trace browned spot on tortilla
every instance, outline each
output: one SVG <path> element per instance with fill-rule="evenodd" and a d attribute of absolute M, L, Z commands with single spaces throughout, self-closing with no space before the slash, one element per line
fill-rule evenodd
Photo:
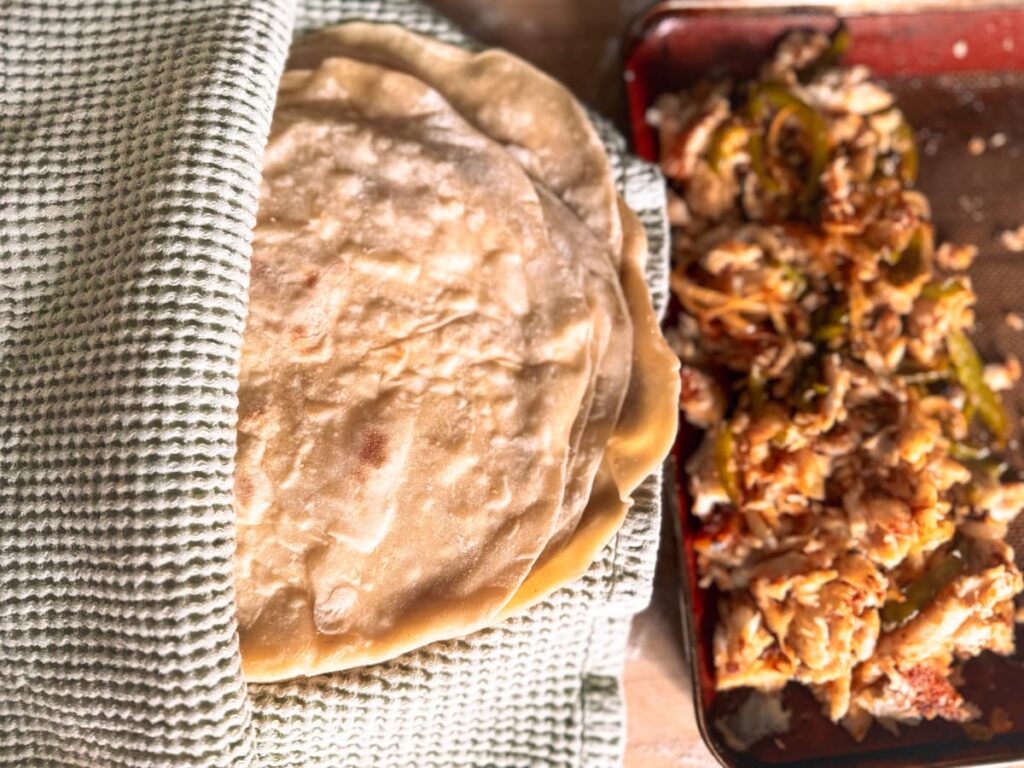
<path fill-rule="evenodd" d="M 236 475 L 234 490 L 237 504 L 245 509 L 252 501 L 255 489 L 250 477 L 246 474 Z"/>
<path fill-rule="evenodd" d="M 371 428 L 363 431 L 362 436 L 362 444 L 359 456 L 360 464 L 378 467 L 382 466 L 385 462 L 388 439 L 385 434 L 375 429 Z"/>

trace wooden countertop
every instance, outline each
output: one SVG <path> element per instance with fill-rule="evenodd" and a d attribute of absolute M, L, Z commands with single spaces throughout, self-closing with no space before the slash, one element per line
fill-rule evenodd
<path fill-rule="evenodd" d="M 702 741 L 695 721 L 689 675 L 683 654 L 674 534 L 668 519 L 664 522 L 653 596 L 650 606 L 634 619 L 624 672 L 624 685 L 627 713 L 627 741 L 625 762 L 626 768 L 708 768 L 718 765 Z"/>
<path fill-rule="evenodd" d="M 425 0 L 478 39 L 488 44 L 505 48 L 523 57 L 565 84 L 585 103 L 624 126 L 625 108 L 620 42 L 627 26 L 652 0 Z"/>
<path fill-rule="evenodd" d="M 645 0 L 427 0 L 431 4 L 482 42 L 511 50 L 564 82 L 581 100 L 615 121 L 621 127 L 625 126 L 625 106 L 620 43 L 628 23 L 652 2 Z M 682 647 L 672 534 L 667 524 L 664 528 L 654 597 L 649 608 L 635 618 L 623 677 L 627 709 L 627 743 L 625 765 L 629 768 L 702 768 L 717 765 L 702 742 L 695 723 Z"/>

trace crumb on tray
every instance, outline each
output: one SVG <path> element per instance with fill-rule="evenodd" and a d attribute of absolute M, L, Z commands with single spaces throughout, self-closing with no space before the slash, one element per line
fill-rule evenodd
<path fill-rule="evenodd" d="M 1008 229 L 1003 231 L 1000 235 L 1000 241 L 1004 248 L 1013 252 L 1024 252 L 1024 224 L 1014 229 Z"/>

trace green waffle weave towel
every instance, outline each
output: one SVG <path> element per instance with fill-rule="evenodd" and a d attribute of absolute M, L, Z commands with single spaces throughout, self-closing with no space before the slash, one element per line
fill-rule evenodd
<path fill-rule="evenodd" d="M 240 677 L 232 594 L 232 485 L 238 352 L 245 314 L 248 266 L 261 159 L 277 84 L 292 35 L 346 20 L 388 21 L 459 44 L 474 45 L 440 16 L 408 0 L 7 0 L 0 10 L 0 764 L 91 766 L 605 766 L 621 762 L 623 714 L 619 679 L 630 618 L 649 598 L 659 521 L 660 477 L 645 483 L 623 529 L 585 576 L 518 619 L 467 638 L 435 645 L 378 666 L 286 684 L 245 686 Z M 666 301 L 664 193 L 657 170 L 628 156 L 622 138 L 597 119 L 626 199 L 642 217 L 652 242 L 649 280 L 659 309 Z"/>

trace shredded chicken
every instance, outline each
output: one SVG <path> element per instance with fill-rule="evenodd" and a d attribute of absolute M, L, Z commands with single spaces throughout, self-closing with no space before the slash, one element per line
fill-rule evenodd
<path fill-rule="evenodd" d="M 711 377 L 697 369 L 689 366 L 683 366 L 680 372 L 681 383 L 680 392 L 680 407 L 689 423 L 707 429 L 717 425 L 722 419 L 725 406 L 724 396 L 717 384 Z"/>
<path fill-rule="evenodd" d="M 705 435 L 687 465 L 691 506 L 701 525 L 693 545 L 702 586 L 715 586 L 721 596 L 713 649 L 718 687 L 776 691 L 792 680 L 808 685 L 830 717 L 861 738 L 874 717 L 888 723 L 934 718 L 968 721 L 979 713 L 957 690 L 954 663 L 983 651 L 1013 652 L 1014 599 L 1023 585 L 1004 537 L 1008 525 L 1024 506 L 1024 483 L 1007 481 L 995 451 L 1008 439 L 1009 419 L 997 395 L 1021 377 L 1017 360 L 984 366 L 967 337 L 974 325 L 975 293 L 965 271 L 977 255 L 975 247 L 935 243 L 929 201 L 912 188 L 919 160 L 911 130 L 891 95 L 862 67 L 838 68 L 842 40 L 817 33 L 796 33 L 784 39 L 756 82 L 706 84 L 663 98 L 651 113 L 661 132 L 662 164 L 673 198 L 673 291 L 680 309 L 678 327 L 669 330 L 684 364 L 681 411 Z"/>

